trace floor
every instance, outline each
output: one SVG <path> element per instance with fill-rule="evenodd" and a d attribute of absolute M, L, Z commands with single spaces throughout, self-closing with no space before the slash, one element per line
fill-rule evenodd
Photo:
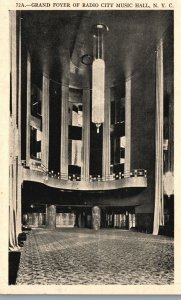
<path fill-rule="evenodd" d="M 174 273 L 173 268 L 174 261 L 173 256 L 173 239 L 168 237 L 148 235 L 148 234 L 120 230 L 116 229 L 103 229 L 96 231 L 89 229 L 66 229 L 58 228 L 53 231 L 42 229 L 34 229 L 29 233 L 21 254 L 20 266 L 18 272 L 16 284 L 19 285 L 25 284 L 34 285 L 34 284 L 47 285 L 55 284 L 60 285 L 69 284 L 67 285 L 88 284 L 99 285 L 116 284 L 124 285 L 157 284 L 173 284 Z"/>

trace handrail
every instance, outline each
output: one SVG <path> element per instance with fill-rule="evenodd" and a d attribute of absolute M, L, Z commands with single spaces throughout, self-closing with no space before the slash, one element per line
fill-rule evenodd
<path fill-rule="evenodd" d="M 47 176 L 47 180 L 49 178 L 53 178 L 59 180 L 79 181 L 94 182 L 98 181 L 97 182 L 101 181 L 102 182 L 118 180 L 125 178 L 136 177 L 147 177 L 147 170 L 143 169 L 134 169 L 130 171 L 114 173 L 103 177 L 100 175 L 91 175 L 87 178 L 77 174 L 65 173 L 61 173 L 59 172 L 55 173 L 52 169 L 51 171 L 46 168 L 43 164 L 37 161 L 37 163 L 35 162 L 30 163 L 32 164 L 27 164 L 26 161 L 22 161 L 22 166 L 25 168 L 34 169 L 42 172 Z"/>

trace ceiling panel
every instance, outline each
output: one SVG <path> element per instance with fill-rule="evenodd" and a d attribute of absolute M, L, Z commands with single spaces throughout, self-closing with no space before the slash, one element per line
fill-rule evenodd
<path fill-rule="evenodd" d="M 90 81 L 91 77 L 91 66 L 86 66 L 81 62 L 81 57 L 86 54 L 93 55 L 93 45 L 92 28 L 94 24 L 103 23 L 109 27 L 109 31 L 106 33 L 104 41 L 105 49 L 106 75 L 107 83 L 113 84 L 134 73 L 145 64 L 149 57 L 150 53 L 156 49 L 157 42 L 164 34 L 167 28 L 173 21 L 172 11 L 48 11 L 31 11 L 22 13 L 22 20 L 23 36 L 32 54 L 32 56 L 45 72 L 50 72 L 52 77 L 60 81 L 66 80 L 67 73 L 70 71 L 73 79 L 77 85 L 84 81 Z"/>

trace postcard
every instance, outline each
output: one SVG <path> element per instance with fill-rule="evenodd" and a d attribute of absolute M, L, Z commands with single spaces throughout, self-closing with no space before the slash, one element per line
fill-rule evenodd
<path fill-rule="evenodd" d="M 180 220 L 181 208 L 179 199 L 180 189 L 179 175 L 180 171 L 179 139 L 180 117 L 180 61 L 179 57 L 180 41 L 180 4 L 176 1 L 145 1 L 95 0 L 49 1 L 45 2 L 25 0 L 4 2 L 0 1 L 1 44 L 1 77 L 0 81 L 1 105 L 0 135 L 2 140 L 0 149 L 1 171 L 1 199 L 0 222 L 1 239 L 0 256 L 0 294 L 90 294 L 105 295 L 142 294 L 181 294 L 181 262 L 179 249 L 181 224 Z"/>

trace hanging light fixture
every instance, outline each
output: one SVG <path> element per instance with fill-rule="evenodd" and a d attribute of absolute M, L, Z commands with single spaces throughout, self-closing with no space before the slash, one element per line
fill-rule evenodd
<path fill-rule="evenodd" d="M 108 31 L 108 27 L 102 24 L 97 24 L 99 25 L 94 26 L 94 32 L 93 36 L 94 40 L 93 42 L 94 44 L 94 60 L 92 66 L 92 122 L 96 124 L 97 129 L 97 133 L 99 133 L 99 128 L 104 121 L 104 113 L 105 91 L 105 70 L 104 51 L 103 34 L 105 30 Z"/>

